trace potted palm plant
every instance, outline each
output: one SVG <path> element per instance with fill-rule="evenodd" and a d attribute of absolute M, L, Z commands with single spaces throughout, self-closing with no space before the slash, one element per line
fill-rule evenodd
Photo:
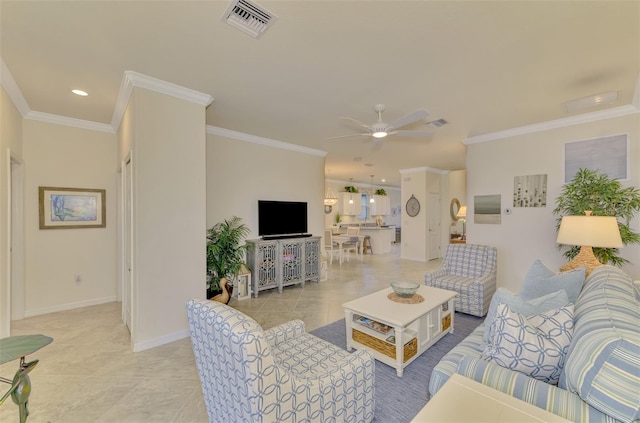
<path fill-rule="evenodd" d="M 618 220 L 621 238 L 624 245 L 640 243 L 640 233 L 634 232 L 630 226 L 631 220 L 640 209 L 640 190 L 634 187 L 623 187 L 619 181 L 611 179 L 605 174 L 592 170 L 580 169 L 572 180 L 564 186 L 556 201 L 556 207 L 552 213 L 559 216 L 556 221 L 556 229 L 559 228 L 562 215 L 584 215 L 585 211 L 591 211 L 593 216 L 615 216 Z M 619 255 L 617 249 L 611 248 L 593 248 L 593 252 L 600 262 L 620 267 L 629 261 Z M 567 259 L 572 259 L 580 252 L 580 246 L 573 246 L 563 253 Z"/>
<path fill-rule="evenodd" d="M 231 294 L 233 281 L 237 276 L 245 262 L 245 255 L 250 245 L 243 241 L 250 234 L 250 229 L 243 223 L 241 218 L 234 216 L 216 224 L 211 228 L 207 230 L 207 298 L 220 300 L 227 303 Z M 217 294 L 222 296 L 215 299 Z"/>

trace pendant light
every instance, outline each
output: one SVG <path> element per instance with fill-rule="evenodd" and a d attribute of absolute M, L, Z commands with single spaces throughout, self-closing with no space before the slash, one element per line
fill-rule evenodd
<path fill-rule="evenodd" d="M 338 203 L 338 198 L 331 188 L 329 187 L 325 195 L 324 201 L 324 205 L 331 206 L 332 206 Z"/>
<path fill-rule="evenodd" d="M 371 203 L 375 203 L 374 195 L 373 184 L 373 179 L 374 175 L 370 175 L 371 179 L 370 185 L 370 189 L 371 195 L 370 193 L 370 198 L 369 202 Z"/>

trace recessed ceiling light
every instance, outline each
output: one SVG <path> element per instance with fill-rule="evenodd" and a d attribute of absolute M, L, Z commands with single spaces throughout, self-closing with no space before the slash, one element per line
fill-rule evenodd
<path fill-rule="evenodd" d="M 72 92 L 73 93 L 79 96 L 88 96 L 88 93 L 82 90 L 77 89 L 73 89 Z"/>
<path fill-rule="evenodd" d="M 384 182 L 382 183 L 386 182 L 386 179 L 381 179 L 381 182 Z"/>

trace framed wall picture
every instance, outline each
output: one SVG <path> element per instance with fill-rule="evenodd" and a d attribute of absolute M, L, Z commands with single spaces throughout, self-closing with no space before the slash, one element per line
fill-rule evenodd
<path fill-rule="evenodd" d="M 513 207 L 546 207 L 547 197 L 547 174 L 541 174 L 539 175 L 532 175 L 518 176 L 514 177 Z"/>
<path fill-rule="evenodd" d="M 106 190 L 101 189 L 68 188 L 56 187 L 39 187 L 39 229 L 61 229 L 84 228 L 106 228 Z"/>
<path fill-rule="evenodd" d="M 579 169 L 584 168 L 591 170 L 596 170 L 609 176 L 609 178 L 623 180 L 628 179 L 628 149 L 627 134 L 616 135 L 587 140 L 568 142 L 564 144 L 564 182 L 568 183 L 572 180 Z"/>
<path fill-rule="evenodd" d="M 501 197 L 500 193 L 495 195 L 482 195 L 474 196 L 474 223 L 479 224 L 501 224 Z"/>

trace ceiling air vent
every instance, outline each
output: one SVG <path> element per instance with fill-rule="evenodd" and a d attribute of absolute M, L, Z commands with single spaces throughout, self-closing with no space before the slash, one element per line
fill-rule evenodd
<path fill-rule="evenodd" d="M 279 18 L 265 9 L 252 2 L 245 0 L 235 0 L 229 6 L 222 17 L 222 21 L 250 35 L 255 38 L 260 38 L 263 33 Z"/>
<path fill-rule="evenodd" d="M 444 119 L 437 119 L 439 120 L 430 121 L 425 124 L 434 127 L 440 127 L 445 125 L 449 122 Z"/>

